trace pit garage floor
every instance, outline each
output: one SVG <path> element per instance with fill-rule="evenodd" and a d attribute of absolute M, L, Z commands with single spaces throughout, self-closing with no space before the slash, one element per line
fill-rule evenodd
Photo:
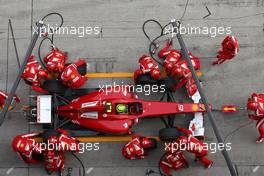
<path fill-rule="evenodd" d="M 73 35 L 55 35 L 55 44 L 64 51 L 68 51 L 70 60 L 74 60 L 78 58 L 87 58 L 91 60 L 91 70 L 118 72 L 132 72 L 137 66 L 137 61 L 140 56 L 148 51 L 148 40 L 144 37 L 141 27 L 144 21 L 151 18 L 156 19 L 165 25 L 173 18 L 179 19 L 183 13 L 186 1 L 182 0 L 101 0 L 91 1 L 79 0 L 75 1 L 63 0 L 46 1 L 42 0 L 0 0 L 0 90 L 10 89 L 18 71 L 12 39 L 7 50 L 7 29 L 8 19 L 12 19 L 19 55 L 21 60 L 25 53 L 31 37 L 31 24 L 50 12 L 58 12 L 62 14 L 65 21 L 64 26 L 98 26 L 102 29 L 100 35 L 87 35 L 80 37 Z M 220 26 L 231 27 L 232 34 L 236 36 L 240 44 L 240 51 L 238 55 L 233 61 L 217 66 L 211 66 L 212 58 L 206 58 L 215 56 L 224 35 L 218 35 L 214 38 L 207 35 L 185 35 L 184 39 L 188 47 L 193 54 L 201 57 L 202 65 L 202 70 L 205 74 L 202 80 L 208 98 L 213 105 L 218 108 L 223 104 L 234 104 L 243 107 L 252 92 L 264 92 L 264 73 L 262 68 L 264 64 L 264 34 L 263 30 L 264 16 L 264 0 L 190 0 L 186 13 L 183 19 L 183 25 L 215 27 Z M 240 176 L 264 176 L 264 144 L 255 145 L 255 140 L 258 135 L 253 123 L 250 124 L 245 111 L 231 114 L 214 113 L 214 117 L 221 132 L 224 137 L 241 126 L 246 125 L 231 136 L 227 140 L 232 143 L 232 149 L 229 153 L 233 162 L 237 167 Z M 86 168 L 87 176 L 144 176 L 147 169 L 157 170 L 158 161 L 162 153 L 162 145 L 146 159 L 139 161 L 127 161 L 121 155 L 122 141 L 113 143 L 100 143 L 100 151 L 87 151 L 83 154 L 78 154 Z M 23 101 L 14 111 L 10 112 L 5 122 L 0 128 L 0 176 L 42 176 L 46 174 L 41 164 L 29 166 L 20 161 L 11 148 L 11 140 L 18 134 L 39 130 L 38 126 L 29 126 L 19 107 L 29 103 L 27 96 L 32 93 L 22 80 L 16 94 L 22 97 Z M 174 175 L 193 176 L 225 176 L 229 175 L 226 164 L 220 152 L 208 155 L 215 162 L 212 168 L 208 170 L 204 169 L 199 163 L 195 163 L 192 156 L 187 155 L 191 168 L 175 172 Z M 152 118 L 141 121 L 134 129 L 140 134 L 157 134 L 159 129 L 163 127 L 159 119 Z M 66 155 L 66 168 L 63 175 L 79 176 L 80 164 L 70 155 Z M 207 143 L 217 142 L 208 120 L 205 115 Z M 96 87 L 99 81 L 90 80 L 85 87 Z M 186 124 L 186 119 L 178 117 L 177 125 Z M 100 82 L 105 84 L 109 84 L 116 80 L 108 79 Z M 153 38 L 157 35 L 158 30 L 152 29 Z M 97 61 L 106 60 L 111 61 L 111 65 Z M 208 13 L 206 5 L 211 13 L 209 17 L 203 19 Z M 37 44 L 33 53 L 37 56 Z M 179 45 L 175 39 L 175 46 Z M 150 95 L 143 98 L 149 99 Z"/>

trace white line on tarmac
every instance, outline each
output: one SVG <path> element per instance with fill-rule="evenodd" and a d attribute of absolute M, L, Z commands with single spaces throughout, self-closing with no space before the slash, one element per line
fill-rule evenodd
<path fill-rule="evenodd" d="M 256 171 L 257 173 L 257 171 L 260 167 L 261 166 L 257 166 L 252 170 L 254 174 Z"/>
<path fill-rule="evenodd" d="M 91 167 L 87 170 L 86 174 L 87 172 L 87 175 L 91 173 L 94 168 L 92 167 Z"/>
<path fill-rule="evenodd" d="M 9 168 L 6 172 L 7 176 L 8 175 L 14 170 L 14 167 L 10 167 L 12 168 Z"/>

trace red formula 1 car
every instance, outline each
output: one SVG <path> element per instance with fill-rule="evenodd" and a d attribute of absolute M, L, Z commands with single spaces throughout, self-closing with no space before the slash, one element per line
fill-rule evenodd
<path fill-rule="evenodd" d="M 75 99 L 66 105 L 58 106 L 57 110 L 59 116 L 69 119 L 74 123 L 79 125 L 99 132 L 119 134 L 130 134 L 130 131 L 133 125 L 141 118 L 165 115 L 185 113 L 190 113 L 205 112 L 205 108 L 203 104 L 197 103 L 184 103 L 170 102 L 148 101 L 142 100 L 137 98 L 135 94 L 130 92 L 126 88 L 125 90 L 115 91 L 114 87 L 110 87 L 106 89 L 101 89 Z"/>

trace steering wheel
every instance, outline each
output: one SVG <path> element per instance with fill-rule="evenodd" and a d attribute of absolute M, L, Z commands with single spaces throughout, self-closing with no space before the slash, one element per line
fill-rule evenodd
<path fill-rule="evenodd" d="M 136 112 L 139 113 L 140 113 L 142 109 L 140 106 L 141 105 L 137 103 L 135 104 Z"/>

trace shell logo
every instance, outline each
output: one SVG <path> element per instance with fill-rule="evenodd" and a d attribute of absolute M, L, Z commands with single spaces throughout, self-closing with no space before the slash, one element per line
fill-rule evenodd
<path fill-rule="evenodd" d="M 192 107 L 193 112 L 194 111 L 198 111 L 199 110 L 199 106 L 197 104 L 193 104 Z"/>

